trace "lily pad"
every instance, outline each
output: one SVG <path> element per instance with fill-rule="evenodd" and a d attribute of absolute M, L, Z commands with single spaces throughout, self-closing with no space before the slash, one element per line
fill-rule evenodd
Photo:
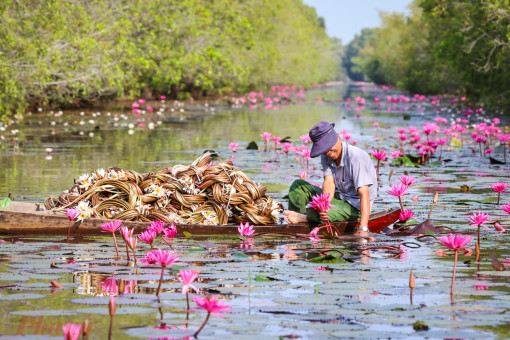
<path fill-rule="evenodd" d="M 8 294 L 0 295 L 0 301 L 6 301 L 21 300 L 42 299 L 47 297 L 48 296 L 43 294 L 29 293 L 21 293 L 19 294 Z"/>
<path fill-rule="evenodd" d="M 78 313 L 77 311 L 73 310 L 24 310 L 20 311 L 13 311 L 9 313 L 13 315 L 34 316 L 68 316 L 77 315 Z"/>
<path fill-rule="evenodd" d="M 131 296 L 117 296 L 115 299 L 117 305 L 128 305 L 145 304 L 149 304 L 157 301 L 157 297 L 154 295 L 149 297 L 146 293 L 142 298 L 135 298 Z M 111 297 L 105 296 L 103 297 L 98 297 L 80 298 L 68 300 L 71 302 L 76 304 L 99 305 L 108 305 Z"/>
<path fill-rule="evenodd" d="M 154 308 L 138 307 L 117 307 L 115 313 L 117 315 L 124 315 L 143 314 L 156 313 L 159 311 Z M 76 309 L 76 312 L 80 313 L 100 315 L 109 315 L 109 311 L 108 307 L 90 307 L 88 308 L 82 308 Z"/>

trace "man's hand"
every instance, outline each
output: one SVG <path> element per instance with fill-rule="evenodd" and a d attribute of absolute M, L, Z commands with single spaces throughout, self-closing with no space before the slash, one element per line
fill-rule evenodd
<path fill-rule="evenodd" d="M 321 211 L 319 213 L 321 221 L 324 223 L 322 224 L 327 224 L 328 221 L 329 223 L 329 218 L 327 212 Z"/>

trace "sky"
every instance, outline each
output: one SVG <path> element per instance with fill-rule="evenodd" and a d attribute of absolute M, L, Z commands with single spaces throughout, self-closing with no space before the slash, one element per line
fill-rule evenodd
<path fill-rule="evenodd" d="M 355 34 L 359 34 L 362 28 L 372 28 L 380 26 L 381 22 L 378 14 L 378 10 L 389 12 L 401 12 L 409 14 L 408 5 L 412 3 L 412 0 L 304 0 L 303 2 L 308 5 L 316 8 L 317 14 L 325 19 L 328 36 L 341 38 L 342 44 L 346 45 L 354 38 Z"/>

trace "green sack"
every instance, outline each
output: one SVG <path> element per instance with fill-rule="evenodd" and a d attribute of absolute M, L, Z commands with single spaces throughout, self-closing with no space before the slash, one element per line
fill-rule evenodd
<path fill-rule="evenodd" d="M 10 198 L 6 198 L 0 201 L 0 210 L 4 210 L 8 207 L 11 202 L 12 202 Z"/>

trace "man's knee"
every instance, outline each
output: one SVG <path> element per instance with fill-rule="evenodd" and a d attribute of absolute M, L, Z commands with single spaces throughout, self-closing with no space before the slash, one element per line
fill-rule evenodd
<path fill-rule="evenodd" d="M 304 185 L 308 185 L 310 184 L 306 181 L 301 179 L 298 179 L 294 181 L 291 185 L 290 189 L 303 186 Z"/>

